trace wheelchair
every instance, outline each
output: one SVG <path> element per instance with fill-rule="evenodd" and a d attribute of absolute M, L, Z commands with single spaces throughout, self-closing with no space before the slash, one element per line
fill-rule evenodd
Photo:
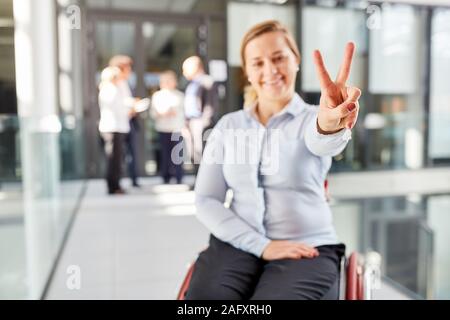
<path fill-rule="evenodd" d="M 337 291 L 339 294 L 339 300 L 370 300 L 372 296 L 371 292 L 372 290 L 372 284 L 375 280 L 372 266 L 366 268 L 362 255 L 357 252 L 352 252 L 348 258 L 344 257 L 341 261 L 340 270 L 340 276 L 333 287 L 337 290 L 329 290 L 334 293 Z M 185 276 L 177 296 L 177 300 L 184 300 L 195 268 L 195 263 L 193 263 L 188 266 L 188 270 Z M 378 253 L 370 253 L 372 257 Z M 329 299 L 325 295 L 324 300 Z M 377 256 L 375 259 L 379 259 Z"/>
<path fill-rule="evenodd" d="M 340 264 L 340 276 L 330 290 L 330 296 L 325 296 L 321 299 L 327 300 L 332 299 L 336 296 L 336 291 L 340 300 L 372 300 L 372 290 L 379 288 L 381 281 L 380 271 L 381 261 L 381 256 L 376 252 L 368 252 L 365 256 L 355 251 L 347 257 L 343 257 Z M 189 265 L 188 269 L 178 293 L 177 300 L 184 300 L 190 283 L 195 266 L 195 262 Z M 327 178 L 324 183 L 324 190 L 327 201 L 330 201 L 329 183 Z"/>

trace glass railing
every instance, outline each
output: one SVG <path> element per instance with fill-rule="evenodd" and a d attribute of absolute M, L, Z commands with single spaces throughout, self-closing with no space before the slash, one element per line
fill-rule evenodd
<path fill-rule="evenodd" d="M 67 231 L 83 191 L 85 171 L 84 164 L 84 139 L 82 121 L 71 116 L 57 117 L 47 117 L 40 119 L 31 119 L 19 118 L 14 115 L 0 115 L 0 299 L 39 299 L 43 293 Z"/>
<path fill-rule="evenodd" d="M 383 278 L 390 280 L 399 290 L 413 298 L 419 297 L 425 299 L 450 299 L 450 253 L 448 249 L 450 229 L 450 194 L 421 196 L 416 195 L 339 201 L 335 200 L 332 205 L 336 227 L 341 240 L 346 243 L 348 253 L 355 250 L 364 253 L 375 251 L 381 254 L 382 259 L 381 270 Z"/>

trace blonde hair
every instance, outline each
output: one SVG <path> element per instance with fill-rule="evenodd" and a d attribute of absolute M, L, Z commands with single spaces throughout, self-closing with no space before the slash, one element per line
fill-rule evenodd
<path fill-rule="evenodd" d="M 240 50 L 241 65 L 245 76 L 246 74 L 246 69 L 245 50 L 249 42 L 260 36 L 264 34 L 273 32 L 277 32 L 281 33 L 284 37 L 288 46 L 291 50 L 297 59 L 298 63 L 300 63 L 301 57 L 297 44 L 289 30 L 277 20 L 268 20 L 255 25 L 251 29 L 247 31 L 242 40 Z M 250 88 L 246 88 L 246 92 L 244 96 L 244 106 L 248 106 L 252 104 L 256 101 L 257 97 L 256 92 L 253 87 Z"/>
<path fill-rule="evenodd" d="M 101 80 L 99 86 L 100 89 L 105 85 L 119 79 L 121 72 L 119 68 L 117 67 L 106 67 L 101 73 Z"/>
<path fill-rule="evenodd" d="M 244 89 L 244 109 L 250 108 L 257 99 L 257 94 L 253 87 L 250 85 L 246 85 Z"/>

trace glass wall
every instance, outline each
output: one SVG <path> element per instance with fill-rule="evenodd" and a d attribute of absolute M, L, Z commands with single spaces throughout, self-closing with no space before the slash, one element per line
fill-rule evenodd
<path fill-rule="evenodd" d="M 0 299 L 17 298 L 22 298 L 27 296 L 26 278 L 24 220 L 24 214 L 20 149 L 20 137 L 19 122 L 17 114 L 17 106 L 15 77 L 14 40 L 14 25 L 12 0 L 0 2 Z"/>
<path fill-rule="evenodd" d="M 393 4 L 373 5 L 369 7 L 365 2 L 349 1 L 336 6 L 321 6 L 321 2 L 310 1 L 311 4 L 302 8 L 302 23 L 303 29 L 301 41 L 303 50 L 302 90 L 306 99 L 316 103 L 320 94 L 310 53 L 317 47 L 323 52 L 325 61 L 332 75 L 336 74 L 342 58 L 343 47 L 346 41 L 356 42 L 357 50 L 352 67 L 352 77 L 348 82 L 361 88 L 363 92 L 359 120 L 353 132 L 353 139 L 342 155 L 336 157 L 333 169 L 338 171 L 355 170 L 400 169 L 417 169 L 425 166 L 426 137 L 427 119 L 425 115 L 427 106 L 426 95 L 427 88 L 426 77 L 430 70 L 426 70 L 427 60 L 427 34 L 427 9 L 408 5 Z"/>
<path fill-rule="evenodd" d="M 320 88 L 313 60 L 312 54 L 315 49 L 321 50 L 324 60 L 332 78 L 336 77 L 343 57 L 345 44 L 350 41 L 354 42 L 357 49 L 353 61 L 351 75 L 348 83 L 357 86 L 362 89 L 363 95 L 360 101 L 361 111 L 357 125 L 353 131 L 353 137 L 343 154 L 335 158 L 335 164 L 332 170 L 359 170 L 363 168 L 364 150 L 362 140 L 361 120 L 366 109 L 367 83 L 366 79 L 368 59 L 368 31 L 365 25 L 365 13 L 361 8 L 344 6 L 337 8 L 323 7 L 312 5 L 302 7 L 300 15 L 301 25 L 301 37 L 299 41 L 301 44 L 302 62 L 300 70 L 301 78 L 301 86 L 300 90 L 303 97 L 308 103 L 319 104 Z"/>
<path fill-rule="evenodd" d="M 375 250 L 382 255 L 382 275 L 388 280 L 394 281 L 398 288 L 413 298 L 418 297 L 424 299 L 450 299 L 450 252 L 447 247 L 450 242 L 448 234 L 450 203 L 450 195 L 424 195 L 410 194 L 405 196 L 337 201 L 332 204 L 334 219 L 339 237 L 346 244 L 348 253 L 356 250 L 363 253 Z"/>
<path fill-rule="evenodd" d="M 450 9 L 435 9 L 432 16 L 431 45 L 431 99 L 429 119 L 429 157 L 433 163 L 437 164 L 446 163 L 450 163 L 450 136 L 449 132 L 450 124 L 450 88 L 448 84 L 448 76 L 450 73 Z"/>
<path fill-rule="evenodd" d="M 73 22 L 80 19 L 80 15 L 74 14 L 73 9 L 79 9 L 75 1 L 60 1 L 64 5 L 58 8 L 55 1 L 34 2 L 5 0 L 0 2 L 0 188 L 0 299 L 37 299 L 42 297 L 78 204 L 84 187 L 84 146 L 80 56 L 73 53 L 80 49 L 81 39 L 79 30 Z M 28 75 L 34 73 L 47 86 L 45 91 L 53 102 L 54 110 L 49 111 L 52 104 L 40 105 L 27 102 L 41 100 L 43 96 L 33 95 L 33 81 Z M 54 56 L 50 54 L 51 59 L 40 57 L 41 52 L 33 45 L 38 41 L 49 44 L 48 48 L 55 47 Z M 39 17 L 44 17 L 48 37 L 36 31 L 31 37 L 30 28 L 43 25 Z M 31 64 L 32 69 L 24 71 L 24 62 L 28 59 L 38 59 L 39 63 Z M 28 8 L 33 14 L 27 17 L 17 13 Z M 29 51 L 22 51 L 24 45 L 29 45 Z M 55 86 L 45 81 L 53 78 Z M 59 38 L 52 37 L 51 29 Z M 47 71 L 40 73 L 41 67 Z M 47 69 L 46 62 L 52 67 Z"/>
<path fill-rule="evenodd" d="M 14 44 L 14 23 L 12 11 L 12 1 L 2 1 L 0 4 L 0 95 L 0 164 L 0 183 L 7 180 L 12 181 L 20 180 L 20 161 L 17 134 L 18 130 L 17 111 L 17 105 L 15 81 Z"/>
<path fill-rule="evenodd" d="M 369 77 L 367 103 L 362 121 L 365 126 L 366 134 L 365 145 L 371 147 L 366 149 L 364 162 L 368 168 L 379 169 L 393 169 L 400 168 L 417 169 L 423 167 L 424 154 L 425 120 L 424 114 L 425 110 L 425 78 L 426 52 L 422 44 L 426 42 L 426 14 L 425 10 L 403 5 L 383 6 L 381 13 L 381 27 L 370 30 L 369 66 L 368 71 Z M 379 117 L 383 120 L 380 126 L 371 127 L 371 117 Z"/>

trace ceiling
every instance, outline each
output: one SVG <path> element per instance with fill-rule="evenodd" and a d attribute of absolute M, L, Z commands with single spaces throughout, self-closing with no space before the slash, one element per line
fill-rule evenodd
<path fill-rule="evenodd" d="M 0 17 L 7 17 L 12 19 L 13 15 L 13 6 L 12 4 L 13 0 L 0 0 Z"/>

